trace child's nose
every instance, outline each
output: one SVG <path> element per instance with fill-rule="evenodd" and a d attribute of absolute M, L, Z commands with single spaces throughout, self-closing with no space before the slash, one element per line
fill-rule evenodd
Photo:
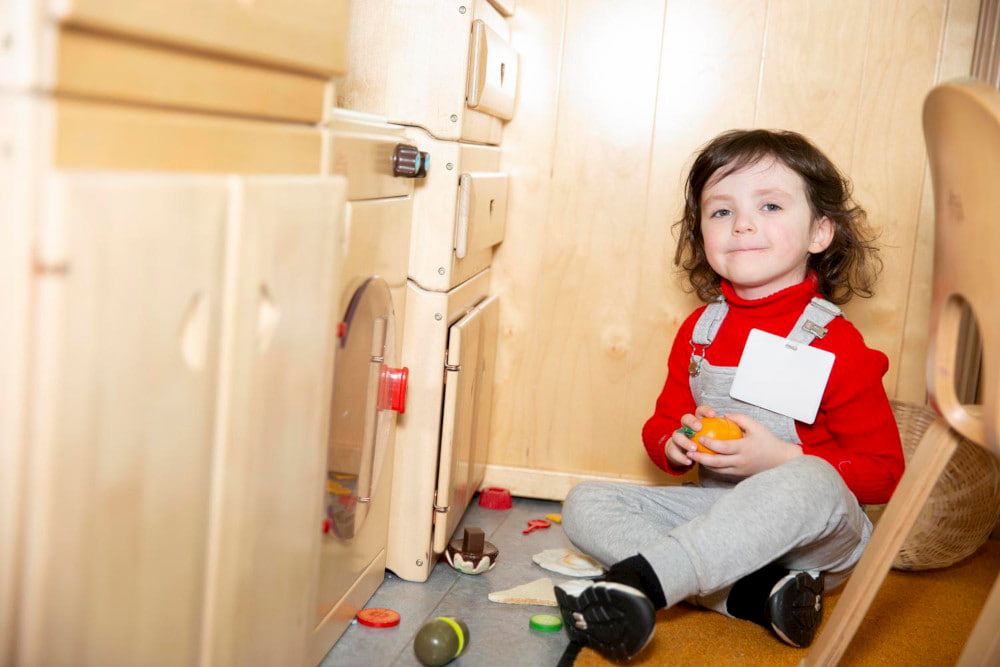
<path fill-rule="evenodd" d="M 734 216 L 733 225 L 733 232 L 737 234 L 752 232 L 755 228 L 755 226 L 751 216 L 743 213 L 738 213 Z"/>

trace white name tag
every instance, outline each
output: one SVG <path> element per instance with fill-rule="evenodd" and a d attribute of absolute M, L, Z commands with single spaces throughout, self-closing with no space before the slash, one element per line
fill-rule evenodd
<path fill-rule="evenodd" d="M 730 392 L 732 397 L 809 424 L 814 422 L 835 358 L 833 353 L 819 349 L 753 328 L 748 336 Z"/>

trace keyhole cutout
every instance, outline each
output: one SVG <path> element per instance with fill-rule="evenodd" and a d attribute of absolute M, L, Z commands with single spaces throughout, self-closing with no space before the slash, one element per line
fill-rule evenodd
<path fill-rule="evenodd" d="M 205 365 L 208 345 L 209 319 L 208 299 L 206 294 L 198 291 L 190 300 L 180 329 L 179 344 L 181 356 L 186 366 L 193 371 L 200 371 Z"/>
<path fill-rule="evenodd" d="M 501 87 L 503 87 L 505 78 L 505 63 L 501 62 L 500 65 L 500 83 Z"/>
<path fill-rule="evenodd" d="M 257 322 L 257 334 L 258 352 L 262 354 L 269 348 L 274 338 L 281 317 L 281 313 L 271 291 L 267 285 L 261 284 L 259 288 Z"/>

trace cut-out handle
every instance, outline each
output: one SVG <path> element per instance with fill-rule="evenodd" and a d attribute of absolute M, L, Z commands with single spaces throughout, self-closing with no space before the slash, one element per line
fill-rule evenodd
<path fill-rule="evenodd" d="M 272 343 L 281 317 L 280 311 L 270 290 L 267 285 L 261 284 L 259 292 L 258 306 L 257 327 L 258 351 L 263 354 Z"/>
<path fill-rule="evenodd" d="M 197 292 L 192 298 L 189 304 L 180 330 L 179 343 L 181 357 L 187 367 L 194 371 L 199 371 L 205 366 L 208 344 L 209 311 L 207 295 L 202 292 Z"/>
<path fill-rule="evenodd" d="M 948 424 L 965 437 L 982 445 L 986 444 L 986 426 L 978 410 L 976 415 L 962 404 L 957 395 L 955 382 L 957 354 L 961 340 L 960 332 L 963 312 L 963 303 L 969 303 L 957 295 L 953 293 L 943 305 L 938 319 L 930 362 L 929 384 L 932 403 Z"/>

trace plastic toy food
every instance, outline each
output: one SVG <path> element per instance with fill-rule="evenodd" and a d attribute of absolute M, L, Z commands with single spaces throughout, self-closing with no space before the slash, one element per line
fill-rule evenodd
<path fill-rule="evenodd" d="M 696 432 L 686 427 L 680 430 L 696 444 L 698 451 L 715 455 L 716 452 L 702 445 L 699 439 L 705 437 L 720 440 L 729 440 L 743 438 L 743 433 L 740 427 L 734 422 L 726 418 L 715 418 L 705 417 L 700 420 L 702 425 L 701 430 Z"/>
<path fill-rule="evenodd" d="M 455 617 L 440 616 L 433 619 L 422 626 L 414 640 L 414 652 L 419 662 L 427 667 L 439 667 L 446 664 L 460 655 L 468 644 L 470 637 L 469 629 L 463 621 Z"/>
<path fill-rule="evenodd" d="M 563 624 L 560 616 L 549 614 L 537 614 L 530 617 L 529 628 L 543 632 L 557 632 L 562 629 Z"/>
<path fill-rule="evenodd" d="M 493 568 L 497 562 L 498 550 L 496 546 L 485 540 L 484 530 L 477 527 L 465 528 L 463 539 L 450 542 L 445 551 L 445 559 L 453 568 L 466 574 L 480 574 Z"/>
<path fill-rule="evenodd" d="M 361 609 L 356 616 L 359 623 L 368 627 L 383 628 L 389 628 L 398 626 L 401 619 L 400 614 L 394 610 L 386 608 L 373 608 Z"/>

